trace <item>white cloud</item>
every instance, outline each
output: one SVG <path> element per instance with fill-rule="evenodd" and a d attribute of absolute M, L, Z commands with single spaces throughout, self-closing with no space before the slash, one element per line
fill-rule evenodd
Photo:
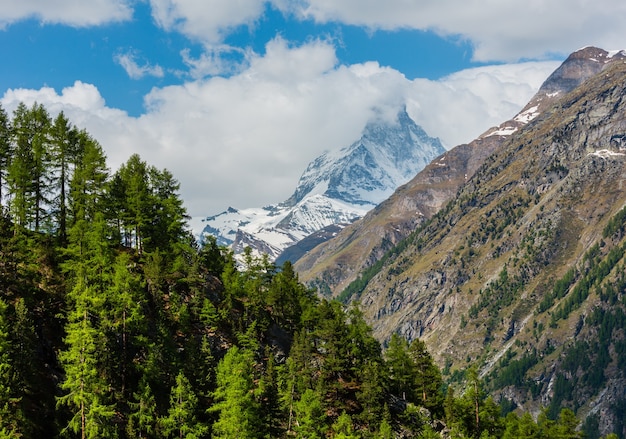
<path fill-rule="evenodd" d="M 266 0 L 150 0 L 153 18 L 163 29 L 171 31 L 176 30 L 189 37 L 210 45 L 223 42 L 224 34 L 240 25 L 252 25 L 263 14 Z"/>
<path fill-rule="evenodd" d="M 44 0 L 20 0 L 18 1 L 3 1 L 0 10 L 0 29 L 14 22 L 25 19 L 34 18 L 45 23 L 65 24 L 71 26 L 82 27 L 100 25 L 111 22 L 130 20 L 133 11 L 128 0 Z"/>
<path fill-rule="evenodd" d="M 164 76 L 164 72 L 161 66 L 157 65 L 151 65 L 147 62 L 140 66 L 137 60 L 138 54 L 130 50 L 129 52 L 117 54 L 114 58 L 115 61 L 122 66 L 131 79 L 140 79 L 146 76 L 152 76 L 160 78 Z"/>
<path fill-rule="evenodd" d="M 321 23 L 335 22 L 365 27 L 375 30 L 413 29 L 431 31 L 454 40 L 469 42 L 474 49 L 473 58 L 477 61 L 500 61 L 513 62 L 522 59 L 540 59 L 552 56 L 568 54 L 583 46 L 592 45 L 609 49 L 622 49 L 624 44 L 623 32 L 626 3 L 621 0 L 533 0 L 521 3 L 513 0 L 385 0 L 252 0 L 151 0 L 155 20 L 165 29 L 178 31 L 192 38 L 210 45 L 222 43 L 229 31 L 239 26 L 254 26 L 269 5 L 302 20 L 314 20 Z"/>
<path fill-rule="evenodd" d="M 204 69 L 211 74 L 228 70 L 228 66 L 220 65 L 219 54 L 225 38 L 232 30 L 242 26 L 254 27 L 263 17 L 266 8 L 273 7 L 302 20 L 314 20 L 322 23 L 335 22 L 366 27 L 375 30 L 417 29 L 431 31 L 454 40 L 469 42 L 473 48 L 473 58 L 477 61 L 502 61 L 511 62 L 523 59 L 541 59 L 555 54 L 564 55 L 584 46 L 593 45 L 607 49 L 622 49 L 624 45 L 623 31 L 626 3 L 621 0 L 532 0 L 522 3 L 511 0 L 385 0 L 233 0 L 150 0 L 152 15 L 157 25 L 168 31 L 176 31 L 204 44 L 213 52 L 197 59 L 196 74 Z M 132 11 L 130 0 L 24 0 L 5 3 L 0 10 L 0 28 L 18 20 L 34 17 L 46 23 L 61 23 L 76 26 L 90 26 L 131 19 Z"/>
<path fill-rule="evenodd" d="M 196 58 L 192 57 L 189 49 L 182 49 L 181 54 L 183 62 L 189 69 L 188 73 L 191 78 L 198 79 L 209 76 L 224 75 L 229 75 L 241 69 L 246 63 L 247 59 L 253 55 L 249 50 L 226 45 L 207 46 L 203 52 Z M 232 57 L 227 60 L 228 55 L 239 54 L 240 62 L 233 61 Z"/>
<path fill-rule="evenodd" d="M 17 89 L 6 92 L 0 103 L 10 112 L 19 101 L 43 103 L 52 114 L 62 110 L 77 125 L 85 128 L 105 147 L 111 168 L 115 169 L 134 152 L 153 165 L 170 170 L 181 183 L 181 192 L 190 213 L 195 216 L 215 214 L 229 206 L 244 208 L 279 202 L 291 195 L 297 181 L 309 161 L 328 149 L 346 146 L 357 138 L 376 107 L 395 111 L 401 103 L 407 102 L 409 112 L 431 135 L 439 137 L 449 146 L 469 141 L 488 128 L 509 118 L 528 101 L 542 81 L 556 67 L 555 63 L 532 63 L 467 70 L 437 81 L 419 79 L 410 81 L 399 72 L 373 62 L 348 66 L 338 64 L 333 47 L 325 41 L 313 41 L 295 48 L 279 38 L 268 43 L 265 56 L 255 55 L 249 59 L 249 67 L 232 77 L 190 81 L 182 85 L 156 88 L 145 98 L 147 113 L 137 118 L 130 117 L 123 111 L 108 107 L 95 86 L 77 82 L 58 93 L 49 87 L 36 90 Z"/>
<path fill-rule="evenodd" d="M 470 41 L 475 49 L 474 58 L 479 61 L 533 59 L 556 53 L 567 54 L 583 46 L 592 45 L 607 48 L 622 48 L 624 41 L 623 32 L 626 3 L 621 0 L 534 0 L 523 2 L 508 0 L 417 0 L 409 2 L 405 0 L 389 0 L 382 2 L 378 0 L 301 0 L 297 2 L 284 3 L 282 7 L 304 18 L 310 18 L 320 22 L 330 22 L 334 21 L 377 29 L 393 30 L 402 28 L 409 29 L 432 30 L 441 35 Z"/>
<path fill-rule="evenodd" d="M 413 80 L 407 95 L 407 108 L 409 113 L 429 134 L 438 136 L 448 148 L 473 140 L 487 129 L 513 117 L 530 99 L 548 76 L 558 67 L 560 62 L 533 62 L 475 68 L 461 71 L 437 81 L 419 79 Z"/>

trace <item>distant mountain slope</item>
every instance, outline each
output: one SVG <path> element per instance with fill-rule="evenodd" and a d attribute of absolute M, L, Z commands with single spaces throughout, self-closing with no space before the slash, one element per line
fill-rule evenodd
<path fill-rule="evenodd" d="M 360 139 L 348 147 L 327 152 L 311 162 L 301 177 L 292 196 L 283 203 L 262 208 L 238 210 L 231 208 L 220 214 L 206 218 L 204 232 L 217 236 L 219 244 L 232 246 L 237 254 L 248 246 L 261 253 L 267 253 L 272 260 L 279 256 L 283 250 L 325 227 L 336 225 L 344 226 L 361 217 L 381 201 L 390 196 L 396 188 L 410 179 L 435 157 L 445 150 L 438 139 L 429 137 L 408 115 L 404 108 L 392 122 L 380 118 L 367 124 Z"/>
<path fill-rule="evenodd" d="M 374 265 L 390 249 L 426 220 L 430 218 L 455 196 L 458 190 L 476 171 L 491 154 L 514 133 L 579 85 L 602 70 L 609 62 L 620 59 L 623 55 L 592 47 L 586 47 L 570 55 L 555 72 L 550 75 L 527 105 L 514 118 L 488 130 L 477 139 L 467 144 L 460 145 L 444 153 L 427 166 L 416 176 L 363 218 L 346 228 L 334 238 L 311 250 L 296 263 L 296 268 L 302 280 L 334 295 L 340 294 L 363 270 Z"/>
<path fill-rule="evenodd" d="M 543 406 L 552 418 L 564 407 L 569 407 L 604 434 L 614 431 L 624 438 L 626 421 L 626 197 L 626 59 L 624 52 L 610 53 L 588 47 L 572 57 L 576 63 L 598 63 L 599 69 L 579 70 L 584 75 L 592 74 L 568 93 L 559 93 L 551 106 L 538 107 L 535 118 L 503 140 L 431 219 L 423 222 L 357 281 L 352 299 L 357 299 L 378 340 L 386 340 L 394 333 L 423 340 L 446 371 L 448 380 L 454 380 L 455 372 L 475 365 L 494 395 L 510 407 L 518 406 L 537 414 Z M 445 155 L 430 166 L 443 162 L 452 169 L 460 168 Z M 367 218 L 351 227 L 354 232 Z M 424 170 L 435 176 L 434 167 Z M 481 140 L 492 138 L 488 132 Z"/>

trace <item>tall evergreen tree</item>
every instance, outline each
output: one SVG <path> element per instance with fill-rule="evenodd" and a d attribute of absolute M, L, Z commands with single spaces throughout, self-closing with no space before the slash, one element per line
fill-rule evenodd
<path fill-rule="evenodd" d="M 9 190 L 11 215 L 17 231 L 19 227 L 26 227 L 30 225 L 33 211 L 33 184 L 31 170 L 34 166 L 34 160 L 32 148 L 32 142 L 34 134 L 29 122 L 30 117 L 28 109 L 24 103 L 20 103 L 14 112 L 13 117 L 13 133 L 14 149 L 8 169 L 7 180 Z"/>
<path fill-rule="evenodd" d="M 115 409 L 107 403 L 108 385 L 101 377 L 98 366 L 98 347 L 101 343 L 101 335 L 94 325 L 93 321 L 96 317 L 92 312 L 99 307 L 97 296 L 81 277 L 77 277 L 77 281 L 71 295 L 73 299 L 73 306 L 66 329 L 67 335 L 65 341 L 67 349 L 59 354 L 59 359 L 65 371 L 65 379 L 60 387 L 68 393 L 58 399 L 58 405 L 69 407 L 71 415 L 68 425 L 64 430 L 79 433 L 82 439 L 88 438 L 115 437 L 115 431 L 112 425 L 112 419 L 115 413 Z"/>
<path fill-rule="evenodd" d="M 391 390 L 399 397 L 406 400 L 413 401 L 413 394 L 414 364 L 408 353 L 408 343 L 406 339 L 394 333 L 391 338 L 385 354 L 389 371 L 389 375 L 391 382 Z"/>
<path fill-rule="evenodd" d="M 72 127 L 62 111 L 54 120 L 50 130 L 50 135 L 52 162 L 55 173 L 54 177 L 55 197 L 52 201 L 53 205 L 53 212 L 56 218 L 56 225 L 59 241 L 62 246 L 66 245 L 67 241 L 68 217 L 67 206 L 69 198 L 70 183 L 72 175 L 72 167 L 76 166 L 79 144 L 79 134 L 76 128 Z"/>
<path fill-rule="evenodd" d="M 201 439 L 208 431 L 208 427 L 197 420 L 196 414 L 198 402 L 197 397 L 193 391 L 188 380 L 181 371 L 176 378 L 176 382 L 171 391 L 168 415 L 160 420 L 165 437 L 169 438 L 188 439 Z"/>
<path fill-rule="evenodd" d="M 27 108 L 25 104 L 20 103 L 14 112 L 13 125 L 14 152 L 8 171 L 8 181 L 12 199 L 12 212 L 16 224 L 26 227 L 31 227 L 38 232 L 44 223 L 50 188 L 50 171 L 49 140 L 50 118 L 46 110 L 42 105 L 35 103 L 31 108 Z"/>
<path fill-rule="evenodd" d="M 138 363 L 138 357 L 145 346 L 147 338 L 147 324 L 144 312 L 146 308 L 146 298 L 140 284 L 139 274 L 133 272 L 131 259 L 128 253 L 121 252 L 116 256 L 112 267 L 111 280 L 106 292 L 106 305 L 101 320 L 101 325 L 107 336 L 107 362 L 104 366 L 118 396 L 123 401 L 128 399 L 127 390 L 129 377 L 136 374 L 133 365 Z"/>
<path fill-rule="evenodd" d="M 250 353 L 233 346 L 228 351 L 218 365 L 217 372 L 217 388 L 214 394 L 216 403 L 209 411 L 219 413 L 218 419 L 213 425 L 213 439 L 219 438 L 228 439 L 232 438 L 249 439 L 259 438 L 260 424 L 258 404 L 253 396 L 253 365 Z"/>
<path fill-rule="evenodd" d="M 443 415 L 443 394 L 442 392 L 443 382 L 440 371 L 426 347 L 425 343 L 418 339 L 414 339 L 409 346 L 408 353 L 414 365 L 414 383 L 416 403 L 430 410 L 433 415 L 439 417 Z"/>
<path fill-rule="evenodd" d="M 130 438 L 147 438 L 154 437 L 156 433 L 158 423 L 157 410 L 155 398 L 150 386 L 145 377 L 140 380 L 138 391 L 133 394 L 133 399 L 128 402 L 131 410 L 127 427 L 127 433 Z"/>
<path fill-rule="evenodd" d="M 5 195 L 6 176 L 8 171 L 8 167 L 12 156 L 13 147 L 11 137 L 11 131 L 12 131 L 10 118 L 4 109 L 0 104 L 0 207 L 3 207 L 3 199 Z"/>
<path fill-rule="evenodd" d="M 296 420 L 293 427 L 298 437 L 312 439 L 321 439 L 325 437 L 326 427 L 326 415 L 322 405 L 320 395 L 312 389 L 307 389 L 302 395 L 301 399 L 294 404 L 295 416 Z"/>
<path fill-rule="evenodd" d="M 146 251 L 158 249 L 168 254 L 172 252 L 176 244 L 184 240 L 187 234 L 186 225 L 189 218 L 178 193 L 180 185 L 168 170 L 160 171 L 153 167 L 148 167 L 148 173 L 152 204 L 151 209 L 151 218 L 144 223 L 144 233 L 146 244 Z"/>
<path fill-rule="evenodd" d="M 65 430 L 80 434 L 82 438 L 101 437 L 114 437 L 117 429 L 113 419 L 115 411 L 109 392 L 111 385 L 102 372 L 100 353 L 105 352 L 106 340 L 102 325 L 107 291 L 111 283 L 111 266 L 113 262 L 108 227 L 100 208 L 104 183 L 107 173 L 102 152 L 98 144 L 83 133 L 81 157 L 71 182 L 71 208 L 74 214 L 73 223 L 68 234 L 67 260 L 64 266 L 70 280 L 67 298 L 70 306 L 65 341 L 66 349 L 58 355 L 65 372 L 65 379 L 61 386 L 67 393 L 58 399 L 58 406 L 68 407 L 72 415 Z"/>
<path fill-rule="evenodd" d="M 97 213 L 103 213 L 103 202 L 105 195 L 105 186 L 108 176 L 108 170 L 106 164 L 106 158 L 100 145 L 85 131 L 80 131 L 77 136 L 77 155 L 75 161 L 75 168 L 70 181 L 70 192 L 69 209 L 71 213 L 69 228 L 73 227 L 78 221 L 93 221 Z"/>
<path fill-rule="evenodd" d="M 120 168 L 117 172 L 118 177 L 114 175 L 114 181 L 118 181 L 119 187 L 116 194 L 123 197 L 123 201 L 117 204 L 124 207 L 120 214 L 124 225 L 124 242 L 126 246 L 133 247 L 141 254 L 143 250 L 144 227 L 147 223 L 151 215 L 149 211 L 150 199 L 150 195 L 148 183 L 148 166 L 137 154 L 133 154 Z"/>

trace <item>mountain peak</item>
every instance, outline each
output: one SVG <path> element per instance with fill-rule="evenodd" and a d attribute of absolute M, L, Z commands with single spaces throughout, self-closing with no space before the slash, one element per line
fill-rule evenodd
<path fill-rule="evenodd" d="M 376 205 L 390 195 L 396 187 L 406 182 L 427 165 L 431 160 L 445 151 L 439 139 L 430 137 L 410 118 L 404 106 L 397 114 L 394 120 L 390 120 L 382 114 L 369 121 L 363 130 L 360 138 L 349 146 L 338 150 L 326 152 L 310 163 L 302 175 L 294 193 L 285 203 L 295 205 L 305 197 L 316 191 L 329 197 L 351 203 Z"/>
<path fill-rule="evenodd" d="M 576 51 L 569 55 L 567 59 L 548 77 L 541 87 L 537 95 L 542 96 L 558 93 L 568 93 L 585 81 L 598 73 L 606 67 L 606 65 L 614 61 L 626 58 L 626 52 L 622 50 L 614 51 L 610 52 L 593 46 L 587 46 Z"/>
<path fill-rule="evenodd" d="M 248 245 L 275 258 L 287 247 L 294 244 L 309 235 L 331 225 L 351 223 L 391 195 L 397 187 L 407 182 L 436 157 L 445 151 L 439 139 L 430 137 L 410 117 L 403 106 L 393 119 L 381 111 L 364 128 L 359 139 L 346 147 L 326 152 L 311 162 L 303 173 L 292 196 L 284 202 L 261 209 L 233 209 L 206 219 L 205 232 L 217 236 L 219 242 L 230 242 L 236 252 Z"/>

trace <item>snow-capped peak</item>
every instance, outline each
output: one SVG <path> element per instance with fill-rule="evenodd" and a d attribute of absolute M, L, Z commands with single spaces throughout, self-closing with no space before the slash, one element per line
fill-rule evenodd
<path fill-rule="evenodd" d="M 206 218 L 203 232 L 217 236 L 219 244 L 232 246 L 236 254 L 248 246 L 275 259 L 285 248 L 330 225 L 347 224 L 361 217 L 371 209 L 391 195 L 396 188 L 405 183 L 445 150 L 438 139 L 429 137 L 402 109 L 394 122 L 378 119 L 367 124 L 360 138 L 349 146 L 328 151 L 311 162 L 303 173 L 292 196 L 285 202 L 262 208 L 234 209 Z"/>

